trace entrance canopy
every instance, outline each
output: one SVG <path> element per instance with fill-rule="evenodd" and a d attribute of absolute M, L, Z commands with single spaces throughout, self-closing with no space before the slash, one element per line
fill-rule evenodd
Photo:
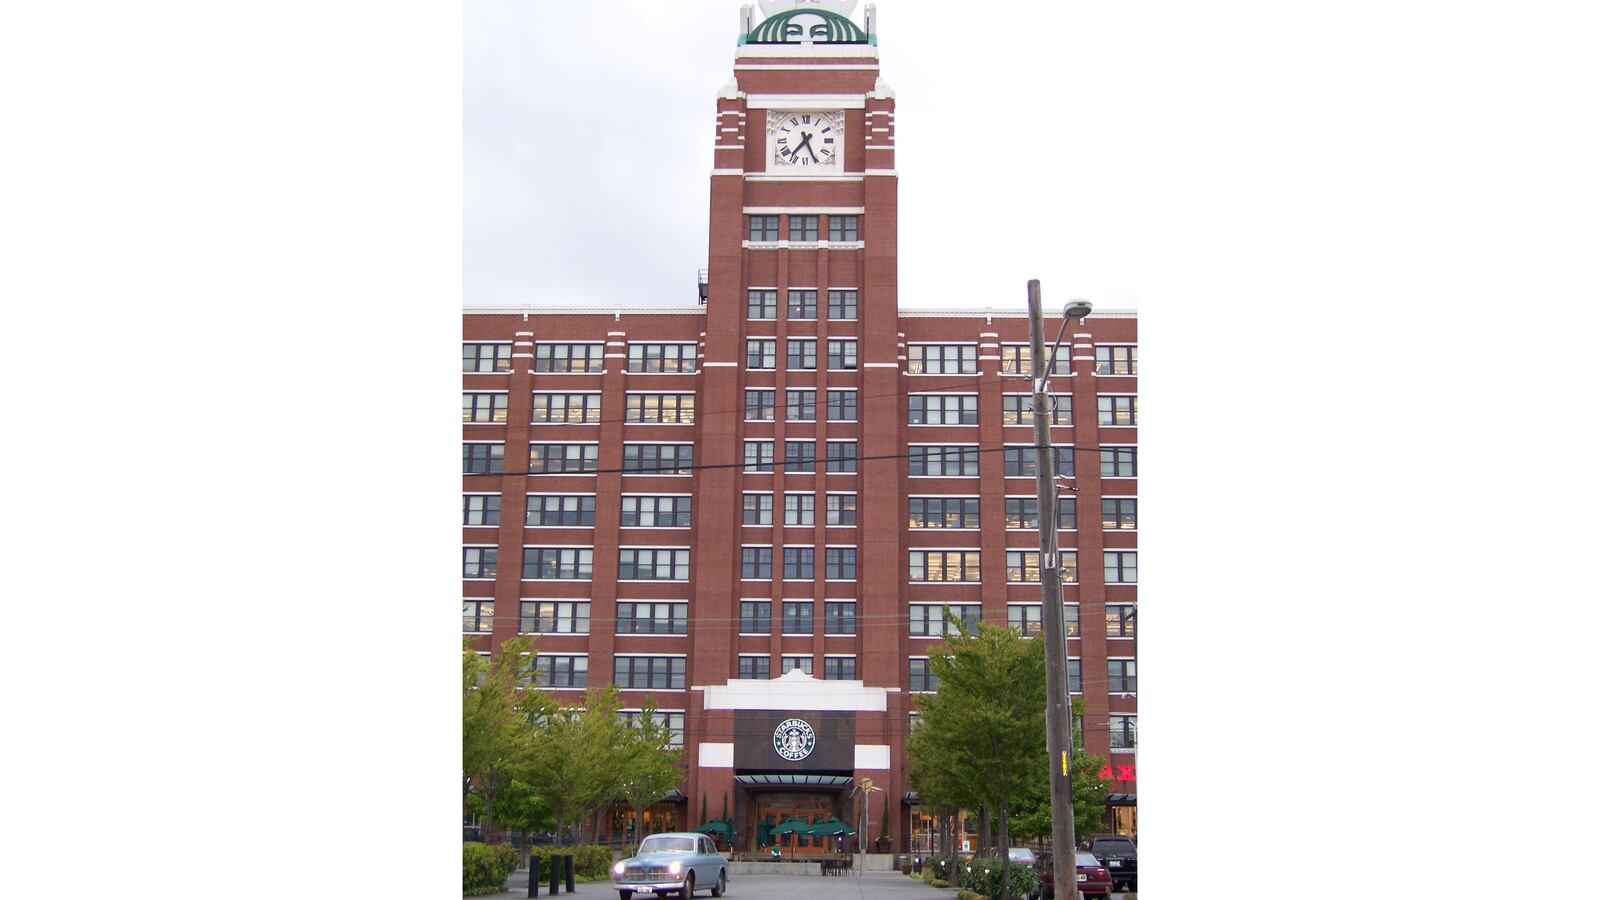
<path fill-rule="evenodd" d="M 796 772 L 792 773 L 735 774 L 735 782 L 740 784 L 764 786 L 794 786 L 837 787 L 850 785 L 853 781 L 853 777 L 848 775 L 831 775 Z"/>

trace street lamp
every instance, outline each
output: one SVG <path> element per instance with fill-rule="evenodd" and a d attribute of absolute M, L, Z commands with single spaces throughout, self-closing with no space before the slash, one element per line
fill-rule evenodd
<path fill-rule="evenodd" d="M 1036 278 L 1027 284 L 1033 376 L 1033 411 L 1041 555 L 1042 635 L 1046 647 L 1047 747 L 1050 761 L 1051 835 L 1057 858 L 1053 873 L 1054 895 L 1062 900 L 1077 900 L 1076 866 L 1067 864 L 1075 861 L 1074 816 L 1070 771 L 1072 728 L 1070 697 L 1066 682 L 1067 647 L 1061 593 L 1058 536 L 1058 503 L 1050 432 L 1053 406 L 1048 380 L 1054 369 L 1055 357 L 1069 324 L 1090 314 L 1093 305 L 1083 300 L 1071 300 L 1063 310 L 1063 322 L 1047 358 L 1045 353 L 1040 282 Z"/>

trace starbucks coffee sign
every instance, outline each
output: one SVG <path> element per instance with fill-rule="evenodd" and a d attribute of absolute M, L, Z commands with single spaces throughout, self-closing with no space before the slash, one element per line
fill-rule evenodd
<path fill-rule="evenodd" d="M 781 757 L 792 762 L 797 762 L 808 757 L 816 747 L 816 735 L 811 725 L 803 719 L 789 718 L 780 723 L 774 731 L 772 740 L 774 749 Z"/>

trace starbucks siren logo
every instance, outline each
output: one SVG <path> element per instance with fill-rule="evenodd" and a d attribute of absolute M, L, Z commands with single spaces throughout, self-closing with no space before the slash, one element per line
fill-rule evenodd
<path fill-rule="evenodd" d="M 815 748 L 816 738 L 814 730 L 806 721 L 796 718 L 791 718 L 780 723 L 775 730 L 773 737 L 773 745 L 776 752 L 785 759 L 791 761 L 799 761 L 808 757 Z"/>

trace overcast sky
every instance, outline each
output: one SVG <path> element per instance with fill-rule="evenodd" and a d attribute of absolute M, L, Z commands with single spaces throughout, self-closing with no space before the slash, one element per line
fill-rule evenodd
<path fill-rule="evenodd" d="M 464 99 L 465 302 L 469 305 L 654 304 L 692 302 L 695 271 L 707 265 L 707 219 L 716 93 L 732 77 L 740 3 L 735 0 L 620 0 L 576 3 L 469 0 L 465 10 Z M 1127 139 L 1124 84 L 1134 38 L 1125 13 L 1101 22 L 1094 10 L 1075 9 L 1070 26 L 1060 4 L 995 6 L 883 0 L 877 4 L 881 75 L 897 95 L 897 170 L 900 176 L 900 304 L 907 307 L 1024 305 L 1026 279 L 1042 278 L 1047 308 L 1079 295 L 1106 309 L 1136 306 L 1135 153 Z"/>

